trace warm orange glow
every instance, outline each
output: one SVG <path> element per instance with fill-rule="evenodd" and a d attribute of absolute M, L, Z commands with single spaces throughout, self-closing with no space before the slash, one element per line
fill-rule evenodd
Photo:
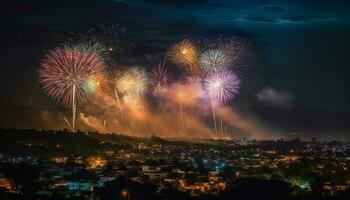
<path fill-rule="evenodd" d="M 194 66 L 197 64 L 198 56 L 197 47 L 191 41 L 187 40 L 182 40 L 181 42 L 173 44 L 168 51 L 167 55 L 172 62 L 178 65 L 180 65 L 184 67 L 188 67 L 192 72 Z"/>
<path fill-rule="evenodd" d="M 87 168 L 92 169 L 96 169 L 105 167 L 107 163 L 106 159 L 104 159 L 100 157 L 91 157 L 87 159 L 88 163 L 88 164 Z"/>
<path fill-rule="evenodd" d="M 182 104 L 182 106 L 192 106 L 196 104 L 198 97 L 198 92 L 194 86 L 195 85 L 187 84 L 177 84 L 170 88 L 172 96 L 172 100 L 179 104 Z"/>

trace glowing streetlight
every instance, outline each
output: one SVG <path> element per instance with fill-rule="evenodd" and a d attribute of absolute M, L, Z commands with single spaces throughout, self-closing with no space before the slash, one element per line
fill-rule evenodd
<path fill-rule="evenodd" d="M 125 189 L 121 191 L 121 196 L 128 199 L 129 200 L 131 199 L 131 195 L 129 191 Z"/>

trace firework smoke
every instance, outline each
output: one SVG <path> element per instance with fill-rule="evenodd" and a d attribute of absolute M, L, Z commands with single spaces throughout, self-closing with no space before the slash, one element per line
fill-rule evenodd
<path fill-rule="evenodd" d="M 72 107 L 72 124 L 65 117 L 64 120 L 74 132 L 75 127 L 76 104 L 89 93 L 94 98 L 85 98 L 84 103 L 79 106 L 79 118 L 87 127 L 104 133 L 111 132 L 126 134 L 136 136 L 148 136 L 152 135 L 183 138 L 223 138 L 217 134 L 225 129 L 225 133 L 237 129 L 254 137 L 269 134 L 266 130 L 255 124 L 256 120 L 239 115 L 224 104 L 230 101 L 238 94 L 241 81 L 235 73 L 241 65 L 242 57 L 247 58 L 247 46 L 239 40 L 222 38 L 196 45 L 189 40 L 184 40 L 172 45 L 167 52 L 167 58 L 174 64 L 191 73 L 187 77 L 180 76 L 173 80 L 169 77 L 171 72 L 167 70 L 165 61 L 159 63 L 148 72 L 143 68 L 138 66 L 128 67 L 123 70 L 115 70 L 110 74 L 119 74 L 112 80 L 104 68 L 106 61 L 112 62 L 113 66 L 118 65 L 110 58 L 111 52 L 120 51 L 111 40 L 115 31 L 109 28 L 103 26 L 89 30 L 81 36 L 82 40 L 76 40 L 50 52 L 44 57 L 42 65 L 39 69 L 40 81 L 49 95 L 66 105 Z M 153 103 L 154 98 L 148 98 L 147 91 L 159 99 L 165 101 L 157 104 Z M 214 127 L 208 125 L 208 120 L 212 114 Z M 221 121 L 217 127 L 216 119 Z M 141 64 L 147 64 L 146 60 Z"/>

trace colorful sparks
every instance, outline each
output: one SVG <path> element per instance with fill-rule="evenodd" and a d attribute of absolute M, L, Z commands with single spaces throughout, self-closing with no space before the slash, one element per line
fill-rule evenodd
<path fill-rule="evenodd" d="M 209 49 L 202 54 L 200 58 L 200 66 L 207 72 L 217 71 L 228 67 L 230 63 L 230 58 L 222 51 L 218 49 Z"/>
<path fill-rule="evenodd" d="M 167 70 L 165 61 L 160 61 L 156 66 L 152 68 L 152 70 L 150 74 L 150 90 L 154 96 L 161 96 L 165 94 L 167 92 L 170 81 L 171 81 Z"/>
<path fill-rule="evenodd" d="M 65 47 L 61 48 L 57 48 L 49 52 L 44 58 L 41 66 L 38 71 L 39 73 L 40 81 L 42 84 L 44 89 L 47 91 L 48 95 L 62 102 L 67 106 L 72 106 L 73 95 L 76 95 L 76 100 L 79 101 L 83 97 L 85 93 L 84 86 L 84 82 L 88 77 L 99 73 L 103 70 L 104 66 L 104 62 L 102 58 L 97 54 L 93 52 L 88 49 L 80 48 L 72 48 Z M 71 93 L 74 86 L 77 89 L 75 94 Z"/>
<path fill-rule="evenodd" d="M 88 77 L 85 82 L 84 85 L 85 88 L 89 93 L 99 97 L 105 95 L 111 95 L 111 84 L 108 78 L 108 76 L 103 73 L 97 73 L 99 74 L 95 74 Z"/>
<path fill-rule="evenodd" d="M 227 70 L 223 70 L 216 72 L 210 73 L 207 77 L 205 81 L 205 88 L 209 93 L 211 97 L 212 98 L 220 102 L 227 102 L 231 100 L 239 91 L 240 82 L 241 82 L 237 75 L 233 72 L 233 71 L 225 69 Z"/>
<path fill-rule="evenodd" d="M 72 129 L 74 133 L 76 106 L 76 102 L 80 100 L 84 95 L 86 90 L 85 90 L 83 85 L 85 80 L 90 76 L 101 72 L 104 67 L 103 59 L 97 54 L 88 49 L 63 47 L 64 48 L 57 48 L 49 52 L 44 58 L 41 66 L 38 71 L 40 79 L 44 89 L 47 91 L 48 95 L 64 103 L 64 105 L 72 107 L 72 114 L 73 116 Z"/>
<path fill-rule="evenodd" d="M 200 44 L 200 48 L 206 51 L 207 50 L 214 50 L 212 49 L 218 50 L 225 54 L 228 59 L 228 60 L 224 61 L 226 62 L 226 66 L 223 67 L 226 68 L 239 68 L 247 66 L 252 65 L 254 60 L 252 56 L 252 51 L 250 46 L 248 42 L 247 41 L 237 37 L 232 37 L 220 36 L 215 38 L 202 40 Z"/>
<path fill-rule="evenodd" d="M 147 91 L 148 81 L 148 77 L 146 72 L 143 68 L 137 67 L 133 67 L 128 70 L 117 80 L 116 87 L 119 93 L 126 94 L 129 96 L 138 96 L 143 94 Z"/>
<path fill-rule="evenodd" d="M 123 124 L 123 129 L 129 129 L 124 123 L 129 120 L 133 130 L 141 116 L 145 116 L 145 108 L 149 105 L 160 106 L 162 109 L 153 109 L 148 112 L 160 111 L 164 113 L 168 109 L 175 112 L 181 121 L 183 134 L 191 129 L 185 119 L 194 113 L 189 109 L 195 106 L 201 98 L 208 94 L 212 110 L 215 133 L 218 133 L 215 110 L 218 104 L 230 101 L 239 91 L 241 82 L 237 75 L 227 68 L 232 67 L 232 60 L 230 52 L 232 44 L 227 42 L 198 49 L 190 40 L 183 40 L 172 45 L 167 52 L 167 58 L 174 64 L 180 66 L 190 74 L 185 77 L 175 73 L 179 81 L 173 80 L 165 60 L 161 61 L 147 73 L 146 68 L 138 66 L 120 67 L 116 70 L 105 69 L 105 67 L 118 66 L 109 53 L 114 50 L 110 43 L 91 37 L 97 33 L 95 29 L 87 33 L 79 43 L 72 42 L 56 48 L 46 55 L 39 70 L 40 81 L 50 97 L 54 98 L 72 108 L 72 123 L 65 118 L 65 122 L 74 132 L 75 128 L 76 104 L 87 94 L 99 99 L 95 103 L 104 103 L 118 107 L 119 113 L 116 117 L 119 124 Z M 159 98 L 159 103 L 147 102 L 147 91 Z M 114 83 L 112 85 L 110 74 L 116 74 Z M 104 26 L 100 29 L 109 32 Z M 200 111 L 200 105 L 195 109 Z M 205 110 L 203 117 L 207 115 Z"/>
<path fill-rule="evenodd" d="M 171 61 L 175 64 L 189 68 L 189 71 L 193 71 L 196 66 L 195 67 L 198 58 L 198 54 L 196 46 L 190 41 L 188 40 L 182 40 L 181 42 L 173 44 L 168 51 L 167 55 Z"/>

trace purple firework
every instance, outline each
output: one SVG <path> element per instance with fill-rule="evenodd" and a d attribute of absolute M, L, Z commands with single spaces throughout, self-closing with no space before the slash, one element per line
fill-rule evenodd
<path fill-rule="evenodd" d="M 160 61 L 152 70 L 150 74 L 150 91 L 156 96 L 160 96 L 166 93 L 167 89 L 168 84 L 169 86 L 170 78 L 167 70 L 165 61 Z"/>
<path fill-rule="evenodd" d="M 226 69 L 216 72 L 210 73 L 205 80 L 205 88 L 209 93 L 211 97 L 212 98 L 220 102 L 227 102 L 231 100 L 235 95 L 239 93 L 240 83 L 241 82 L 239 78 L 233 71 Z"/>

